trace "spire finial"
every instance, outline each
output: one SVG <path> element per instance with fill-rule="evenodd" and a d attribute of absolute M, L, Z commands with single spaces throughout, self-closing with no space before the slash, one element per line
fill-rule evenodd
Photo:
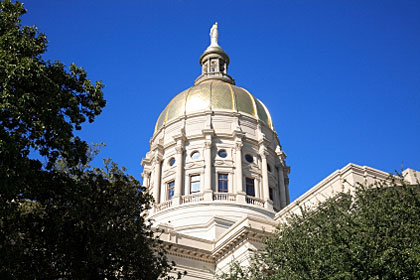
<path fill-rule="evenodd" d="M 210 37 L 211 41 L 210 46 L 219 46 L 218 43 L 218 24 L 219 23 L 215 22 L 210 30 Z"/>

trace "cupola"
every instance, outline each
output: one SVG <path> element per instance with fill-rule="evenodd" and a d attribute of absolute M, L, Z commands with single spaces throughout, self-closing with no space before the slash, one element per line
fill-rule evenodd
<path fill-rule="evenodd" d="M 218 45 L 218 23 L 216 22 L 212 27 L 210 31 L 210 44 L 200 57 L 199 61 L 202 68 L 202 74 L 195 80 L 194 84 L 197 85 L 206 80 L 212 79 L 215 80 L 221 80 L 235 85 L 234 79 L 227 74 L 227 71 L 230 60 L 229 57 L 222 48 Z"/>

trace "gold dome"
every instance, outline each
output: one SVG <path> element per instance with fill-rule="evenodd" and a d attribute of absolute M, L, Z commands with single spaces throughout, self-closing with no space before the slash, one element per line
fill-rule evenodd
<path fill-rule="evenodd" d="M 235 80 L 227 74 L 228 65 L 230 61 L 229 57 L 225 52 L 218 44 L 218 26 L 216 22 L 211 29 L 210 34 L 211 44 L 200 57 L 200 63 L 202 67 L 202 73 L 195 81 L 194 86 L 182 92 L 175 96 L 160 115 L 155 127 L 155 133 L 165 124 L 179 117 L 188 115 L 194 113 L 206 111 L 229 111 L 243 113 L 254 117 L 273 129 L 272 122 L 270 115 L 263 103 L 253 96 L 245 89 L 235 86 Z"/>
<path fill-rule="evenodd" d="M 162 112 L 159 117 L 155 127 L 155 132 L 159 130 L 166 123 L 181 116 L 185 116 L 193 113 L 211 110 L 212 111 L 230 111 L 242 113 L 250 115 L 266 124 L 269 128 L 273 129 L 272 122 L 270 115 L 264 104 L 252 95 L 245 89 L 236 86 L 230 83 L 215 79 L 216 80 L 206 80 L 176 95 Z"/>

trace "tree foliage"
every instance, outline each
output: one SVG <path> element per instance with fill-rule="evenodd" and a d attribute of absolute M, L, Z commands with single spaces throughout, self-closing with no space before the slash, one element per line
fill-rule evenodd
<path fill-rule="evenodd" d="M 87 165 L 89 158 L 88 144 L 73 134 L 86 121 L 92 122 L 101 112 L 105 104 L 101 83 L 88 80 L 86 70 L 73 64 L 68 68 L 57 60 L 53 62 L 42 59 L 47 47 L 47 39 L 36 27 L 22 26 L 20 19 L 26 11 L 20 2 L 0 1 L 0 279 L 154 279 L 166 277 L 171 268 L 164 255 L 164 251 L 155 237 L 146 218 L 146 212 L 150 207 L 151 198 L 134 177 L 125 174 L 125 170 L 110 161 L 106 162 L 105 169 L 94 168 Z M 31 152 L 38 153 L 38 157 L 31 157 Z"/>
<path fill-rule="evenodd" d="M 223 279 L 337 279 L 420 279 L 420 193 L 419 186 L 409 186 L 402 180 L 395 181 L 394 177 L 391 184 L 380 183 L 370 186 L 358 185 L 354 194 L 342 193 L 318 205 L 316 209 L 301 209 L 301 215 L 292 215 L 285 223 L 280 225 L 276 233 L 265 241 L 264 248 L 256 253 L 249 268 L 244 268 L 236 264 L 232 266 L 229 274 L 222 275 Z"/>

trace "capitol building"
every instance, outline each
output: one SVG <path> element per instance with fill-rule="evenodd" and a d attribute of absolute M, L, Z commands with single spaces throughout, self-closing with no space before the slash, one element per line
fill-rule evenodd
<path fill-rule="evenodd" d="M 184 279 L 216 279 L 216 274 L 228 271 L 232 260 L 246 265 L 253 250 L 261 247 L 264 236 L 273 232 L 289 213 L 297 213 L 300 205 L 313 206 L 338 192 L 351 191 L 352 185 L 359 183 L 369 183 L 387 178 L 388 173 L 369 167 L 349 164 L 333 173 L 291 203 L 289 197 L 289 167 L 286 162 L 286 155 L 277 134 L 269 112 L 263 102 L 247 90 L 236 85 L 235 79 L 228 74 L 229 56 L 218 44 L 218 28 L 216 23 L 210 31 L 210 44 L 200 57 L 201 75 L 195 79 L 193 86 L 175 95 L 158 117 L 150 144 L 150 150 L 141 161 L 143 184 L 149 193 L 153 195 L 155 203 L 149 214 L 156 228 L 165 230 L 159 237 L 168 247 L 167 257 L 175 262 L 178 271 L 188 271 Z M 416 174 L 420 178 L 420 172 L 408 168 L 402 173 L 408 181 L 414 183 Z"/>

